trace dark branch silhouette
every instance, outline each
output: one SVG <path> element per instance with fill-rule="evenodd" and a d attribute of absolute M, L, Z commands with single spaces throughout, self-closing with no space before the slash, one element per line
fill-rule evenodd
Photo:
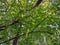
<path fill-rule="evenodd" d="M 25 35 L 28 34 L 40 32 L 45 33 L 51 34 L 52 35 L 54 33 L 50 32 L 41 30 L 37 31 L 35 30 L 43 21 L 47 19 L 47 17 L 44 18 L 44 19 L 33 28 L 32 31 L 31 31 L 27 33 L 26 32 L 17 36 L 14 37 L 10 39 L 0 43 L 0 44 L 8 42 L 12 40 L 16 39 L 17 42 L 18 38 L 20 38 L 20 37 Z"/>
<path fill-rule="evenodd" d="M 18 40 L 19 38 L 19 34 L 17 34 L 13 40 L 13 41 L 12 45 L 17 45 Z"/>
<path fill-rule="evenodd" d="M 4 29 L 8 26 L 9 26 L 13 25 L 19 22 L 19 20 L 14 20 L 11 24 L 7 25 L 4 25 L 0 26 L 0 31 L 6 30 Z"/>
<path fill-rule="evenodd" d="M 27 33 L 20 34 L 19 36 L 14 37 L 10 39 L 0 43 L 1 44 L 8 42 L 15 39 L 16 38 L 21 38 L 19 37 L 23 36 L 27 34 L 36 33 L 40 32 L 45 33 L 52 35 L 54 34 L 54 33 L 46 31 L 41 30 L 37 31 L 33 31 L 35 30 L 32 31 Z M 16 39 L 16 41 L 17 41 L 17 40 Z"/>
<path fill-rule="evenodd" d="M 19 35 L 19 31 L 17 31 L 17 33 L 15 37 L 17 37 L 13 39 L 13 41 L 12 45 L 17 45 L 18 44 L 18 40 L 20 36 Z M 19 28 L 21 31 L 22 27 L 22 22 L 20 20 L 20 26 Z"/>
<path fill-rule="evenodd" d="M 38 0 L 34 6 L 32 7 L 34 8 L 38 6 L 42 1 L 43 0 Z M 5 30 L 6 26 L 4 24 L 3 26 L 0 26 L 0 31 Z M 15 24 L 19 22 L 17 21 L 12 22 L 11 24 L 7 25 L 8 26 L 14 25 Z"/>
<path fill-rule="evenodd" d="M 39 4 L 44 0 L 37 0 L 36 4 L 30 9 L 26 11 L 30 11 L 35 8 L 39 6 Z"/>
<path fill-rule="evenodd" d="M 32 7 L 34 8 L 38 6 L 42 1 L 43 0 L 38 0 L 34 6 Z"/>

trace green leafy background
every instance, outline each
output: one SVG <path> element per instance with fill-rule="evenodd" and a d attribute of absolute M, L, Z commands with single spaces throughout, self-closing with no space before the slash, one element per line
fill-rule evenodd
<path fill-rule="evenodd" d="M 43 0 L 39 6 L 34 9 L 30 10 L 36 2 L 38 0 L 28 0 L 30 1 L 26 0 L 0 0 L 1 5 L 0 5 L 0 23 L 0 27 L 4 25 L 6 26 L 4 30 L 2 31 L 0 31 L 0 38 L 3 38 L 1 39 L 0 39 L 0 43 L 1 43 L 3 44 L 1 45 L 12 45 L 12 41 L 14 40 L 6 41 L 8 42 L 4 43 L 1 42 L 3 42 L 12 38 L 16 36 L 17 33 L 20 33 L 18 34 L 23 36 L 20 36 L 19 40 L 18 41 L 18 45 L 60 45 L 60 1 L 59 0 L 54 2 L 51 2 L 51 0 Z M 9 27 L 9 23 L 10 24 L 14 21 L 16 20 L 19 20 L 19 22 L 14 24 L 15 25 L 10 25 Z M 7 11 L 3 12 L 5 11 L 1 11 L 1 10 L 5 10 L 4 9 Z M 21 35 L 25 33 L 26 33 L 25 35 Z M 32 31 L 34 32 L 31 32 Z M 30 32 L 32 33 L 29 33 Z"/>

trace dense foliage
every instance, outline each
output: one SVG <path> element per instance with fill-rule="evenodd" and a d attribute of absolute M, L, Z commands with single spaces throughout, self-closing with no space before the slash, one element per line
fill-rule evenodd
<path fill-rule="evenodd" d="M 60 45 L 60 1 L 48 0 L 43 0 L 37 7 L 32 9 L 32 7 L 36 4 L 37 0 L 0 0 L 0 45 Z"/>

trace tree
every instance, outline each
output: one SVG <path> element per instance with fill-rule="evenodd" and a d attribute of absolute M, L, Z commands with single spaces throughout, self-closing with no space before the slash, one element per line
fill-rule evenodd
<path fill-rule="evenodd" d="M 59 45 L 60 43 L 60 1 L 53 3 L 49 1 L 51 0 L 43 0 L 39 2 L 36 0 L 0 0 L 0 44 L 5 45 Z"/>

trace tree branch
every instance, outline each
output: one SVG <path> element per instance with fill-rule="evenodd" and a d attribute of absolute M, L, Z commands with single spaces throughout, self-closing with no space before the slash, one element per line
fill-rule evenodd
<path fill-rule="evenodd" d="M 17 45 L 18 43 L 17 44 L 19 37 L 19 31 L 17 31 L 17 33 L 15 37 L 17 37 L 13 39 L 13 41 L 12 45 Z M 20 20 L 20 28 L 19 28 L 21 31 L 22 27 L 22 22 Z"/>
<path fill-rule="evenodd" d="M 36 28 L 48 17 L 45 17 L 44 19 L 33 28 L 31 32 L 26 33 L 26 32 L 17 36 L 14 37 L 10 39 L 0 43 L 0 44 L 5 43 L 14 39 L 18 38 L 27 34 L 30 34 L 36 32 L 43 32 L 47 33 L 44 31 L 35 31 Z M 51 32 L 47 32 L 49 34 L 53 34 Z M 16 41 L 17 41 L 17 40 L 16 39 Z"/>
<path fill-rule="evenodd" d="M 14 39 L 19 38 L 22 36 L 26 35 L 27 34 L 38 33 L 38 32 L 47 33 L 52 35 L 54 33 L 50 32 L 41 30 L 37 31 L 33 31 L 26 33 L 21 34 L 10 39 L 0 43 L 1 44 L 8 42 Z M 16 41 L 17 41 L 17 40 L 16 39 Z"/>
<path fill-rule="evenodd" d="M 36 4 L 32 7 L 34 8 L 37 7 L 42 1 L 43 0 L 37 0 Z"/>
<path fill-rule="evenodd" d="M 15 24 L 19 22 L 19 20 L 14 20 L 11 24 L 7 25 L 0 26 L 0 31 L 1 31 L 5 30 L 7 26 L 10 26 Z"/>
<path fill-rule="evenodd" d="M 34 9 L 39 6 L 39 4 L 44 0 L 37 0 L 36 4 L 30 9 L 26 11 L 32 11 L 30 10 Z"/>
<path fill-rule="evenodd" d="M 12 45 L 17 45 L 17 42 L 19 38 L 19 34 L 18 34 L 14 37 L 17 37 L 13 39 L 13 41 Z"/>

